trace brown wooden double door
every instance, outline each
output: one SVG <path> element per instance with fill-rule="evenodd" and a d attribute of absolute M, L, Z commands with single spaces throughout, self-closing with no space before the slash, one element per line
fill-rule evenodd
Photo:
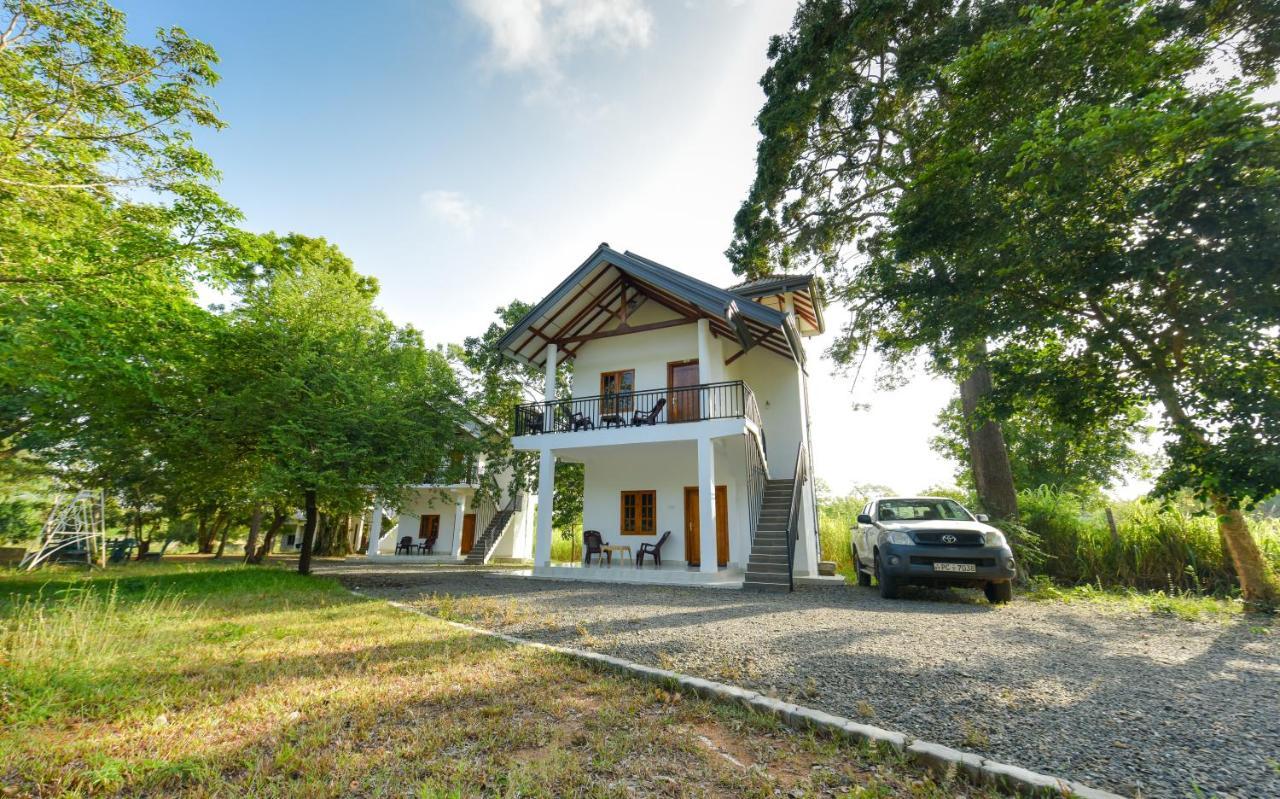
<path fill-rule="evenodd" d="M 684 488 L 685 551 L 686 561 L 691 565 L 700 565 L 700 523 L 699 500 L 700 492 L 698 486 Z M 716 542 L 718 567 L 727 565 L 728 549 L 727 504 L 727 485 L 718 485 L 715 490 Z"/>

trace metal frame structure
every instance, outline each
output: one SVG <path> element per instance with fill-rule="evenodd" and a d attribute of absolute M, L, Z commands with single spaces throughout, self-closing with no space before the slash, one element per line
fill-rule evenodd
<path fill-rule="evenodd" d="M 39 547 L 25 556 L 19 565 L 20 569 L 31 571 L 55 559 L 60 553 L 84 551 L 85 563 L 91 567 L 96 564 L 105 568 L 106 552 L 105 519 L 105 492 L 81 490 L 69 499 L 58 496 L 42 530 Z"/>

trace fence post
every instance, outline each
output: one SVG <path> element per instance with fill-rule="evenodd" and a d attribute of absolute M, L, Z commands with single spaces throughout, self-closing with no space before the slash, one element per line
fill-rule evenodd
<path fill-rule="evenodd" d="M 1116 523 L 1112 509 L 1109 506 L 1105 508 L 1105 514 L 1113 544 L 1118 550 L 1121 544 Z"/>

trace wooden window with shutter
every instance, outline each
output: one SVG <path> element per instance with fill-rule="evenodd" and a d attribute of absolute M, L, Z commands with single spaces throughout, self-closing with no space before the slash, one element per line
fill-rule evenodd
<path fill-rule="evenodd" d="M 621 515 L 620 530 L 623 535 L 653 535 L 656 531 L 656 491 L 648 490 L 646 491 L 625 491 L 621 493 Z"/>

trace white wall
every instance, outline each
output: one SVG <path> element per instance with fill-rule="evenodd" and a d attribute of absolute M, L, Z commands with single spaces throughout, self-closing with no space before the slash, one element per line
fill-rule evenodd
<path fill-rule="evenodd" d="M 667 363 L 674 361 L 696 360 L 698 356 L 697 326 L 694 322 L 669 328 L 599 339 L 584 343 L 575 356 L 572 394 L 575 398 L 599 395 L 600 391 L 600 374 L 604 372 L 635 369 L 636 391 L 667 388 Z M 674 313 L 650 300 L 638 309 L 628 321 L 634 325 L 665 321 L 676 318 Z"/>
<path fill-rule="evenodd" d="M 532 493 L 526 492 L 518 508 L 517 514 L 511 523 L 507 533 L 499 541 L 493 552 L 494 558 L 511 558 L 525 560 L 533 558 L 534 512 L 534 499 Z"/>
<path fill-rule="evenodd" d="M 760 408 L 763 423 L 771 478 L 792 477 L 797 448 L 804 435 L 804 405 L 801 387 L 799 367 L 792 361 L 756 346 L 727 368 L 727 379 L 742 379 L 752 388 Z"/>
<path fill-rule="evenodd" d="M 629 545 L 637 552 L 641 543 L 655 543 L 664 531 L 671 530 L 672 535 L 663 548 L 663 563 L 684 563 L 685 557 L 684 488 L 698 485 L 697 452 L 695 441 L 655 445 L 634 445 L 590 451 L 585 457 L 583 529 L 598 529 L 607 543 Z M 715 440 L 715 483 L 727 486 L 729 550 L 729 564 L 743 569 L 749 556 L 750 537 L 742 437 Z M 656 531 L 654 535 L 621 535 L 620 494 L 629 490 L 656 490 Z"/>

